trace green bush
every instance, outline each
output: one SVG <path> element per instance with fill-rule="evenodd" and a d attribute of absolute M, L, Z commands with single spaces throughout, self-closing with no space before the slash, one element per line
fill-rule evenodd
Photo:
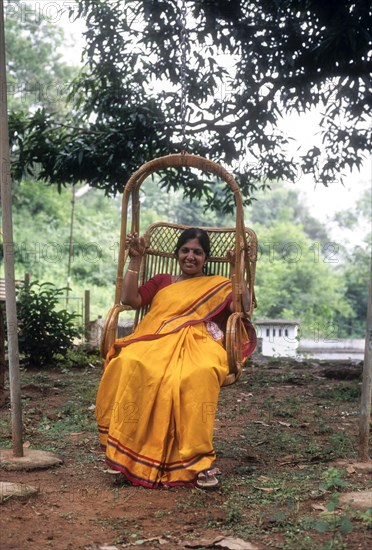
<path fill-rule="evenodd" d="M 46 366 L 55 363 L 55 356 L 65 356 L 72 344 L 74 338 L 80 335 L 80 331 L 76 326 L 75 321 L 78 315 L 74 313 L 70 313 L 65 309 L 59 309 L 60 299 L 66 292 L 67 288 L 57 288 L 51 283 L 41 283 L 34 281 L 26 287 L 18 289 L 18 301 L 17 305 L 19 349 L 25 363 L 29 366 Z"/>
<path fill-rule="evenodd" d="M 56 354 L 54 359 L 57 366 L 64 370 L 75 368 L 85 368 L 88 366 L 92 368 L 96 366 L 102 366 L 102 359 L 99 353 L 98 349 L 85 349 L 81 346 L 75 348 L 70 348 L 64 356 Z"/>

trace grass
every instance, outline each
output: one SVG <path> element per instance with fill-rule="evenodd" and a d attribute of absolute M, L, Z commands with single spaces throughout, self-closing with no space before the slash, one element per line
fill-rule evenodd
<path fill-rule="evenodd" d="M 22 416 L 24 433 L 23 438 L 32 446 L 42 450 L 57 452 L 63 457 L 70 454 L 73 447 L 86 447 L 96 440 L 96 425 L 93 407 L 98 382 L 97 371 L 92 375 L 92 368 L 80 371 L 70 369 L 64 373 L 58 370 L 38 372 L 31 370 L 21 370 L 21 386 L 27 397 L 22 397 Z M 0 421 L 0 447 L 11 447 L 9 419 Z M 88 463 L 94 461 L 94 457 L 89 453 L 80 453 L 80 459 Z M 72 440 L 71 436 L 76 433 L 81 435 Z M 62 398 L 58 397 L 63 394 Z"/>
<path fill-rule="evenodd" d="M 155 535 L 166 527 L 170 538 L 180 537 L 180 531 L 188 522 L 192 528 L 181 536 L 192 540 L 203 537 L 205 532 L 216 534 L 226 533 L 279 550 L 340 550 L 353 548 L 348 529 L 353 528 L 352 537 L 362 532 L 360 540 L 368 536 L 372 519 L 370 513 L 345 509 L 335 515 L 326 509 L 343 491 L 365 489 L 368 484 L 364 475 L 350 475 L 329 465 L 330 460 L 355 457 L 356 441 L 356 425 L 360 387 L 358 383 L 342 381 L 324 385 L 313 373 L 285 365 L 282 372 L 264 368 L 247 383 L 243 381 L 230 389 L 223 390 L 216 425 L 215 446 L 224 474 L 220 491 L 208 493 L 198 490 L 170 491 L 166 507 L 156 507 L 158 493 L 127 486 L 105 486 L 105 498 L 111 503 L 108 510 L 126 509 L 124 517 L 111 517 L 108 511 L 88 520 L 114 544 L 130 544 Z M 93 406 L 101 370 L 97 368 L 68 368 L 63 372 L 22 372 L 22 386 L 30 385 L 23 403 L 25 438 L 35 447 L 56 451 L 74 465 L 75 479 L 83 480 L 88 493 L 74 492 L 76 500 L 87 499 L 96 507 L 101 497 L 100 490 L 91 485 L 99 462 L 101 468 Z M 0 446 L 10 445 L 9 413 L 6 409 L 0 423 Z M 75 524 L 84 520 L 78 511 L 60 510 L 59 518 L 67 524 Z M 68 475 L 62 483 L 59 470 L 50 471 L 60 492 L 68 494 L 72 490 Z M 152 530 L 151 535 L 139 519 L 143 513 L 147 514 L 146 523 Z M 150 500 L 155 503 L 145 510 L 144 505 Z M 298 380 L 305 380 L 306 385 L 298 384 Z M 325 506 L 323 511 L 313 507 Z"/>
<path fill-rule="evenodd" d="M 337 503 L 337 495 L 334 491 L 344 489 L 349 485 L 343 478 L 342 472 L 334 467 L 322 471 L 320 466 L 315 466 L 305 471 L 295 472 L 284 472 L 271 478 L 262 479 L 263 476 L 253 479 L 243 479 L 243 486 L 229 492 L 229 498 L 225 501 L 226 527 L 233 530 L 235 535 L 247 539 L 252 536 L 259 536 L 264 543 L 264 537 L 274 533 L 281 535 L 283 542 L 274 548 L 279 548 L 296 550 L 300 549 L 307 550 L 326 548 L 335 549 L 348 548 L 343 537 L 353 531 L 353 522 L 362 516 L 361 520 L 367 529 L 372 520 L 371 511 L 363 513 L 352 511 L 348 513 L 334 514 Z M 307 515 L 304 511 L 306 507 L 305 503 L 311 498 L 314 491 L 314 487 L 318 487 L 323 490 L 325 495 L 329 495 L 328 508 L 319 519 Z M 318 546 L 314 539 L 318 533 L 328 536 L 326 545 Z M 249 518 L 249 522 L 244 521 Z"/>

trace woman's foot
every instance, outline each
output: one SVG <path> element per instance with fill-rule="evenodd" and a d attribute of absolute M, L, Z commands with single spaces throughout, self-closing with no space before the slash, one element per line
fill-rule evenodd
<path fill-rule="evenodd" d="M 219 484 L 219 479 L 218 481 L 217 475 L 221 475 L 221 471 L 217 468 L 214 468 L 205 470 L 199 473 L 197 478 L 196 485 L 198 488 L 207 489 L 214 489 L 218 488 Z"/>
<path fill-rule="evenodd" d="M 122 473 L 118 470 L 116 470 L 109 468 L 107 468 L 104 472 L 109 474 L 112 475 L 117 476 L 115 475 L 119 475 Z"/>

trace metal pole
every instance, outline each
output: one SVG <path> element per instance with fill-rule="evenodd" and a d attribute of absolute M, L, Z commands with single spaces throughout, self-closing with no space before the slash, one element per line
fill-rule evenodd
<path fill-rule="evenodd" d="M 371 264 L 371 276 L 370 280 L 368 301 L 366 335 L 364 361 L 361 398 L 359 424 L 359 442 L 358 457 L 360 461 L 365 462 L 369 461 L 369 454 L 368 450 L 369 442 L 369 434 L 371 414 L 372 380 L 372 262 Z"/>
<path fill-rule="evenodd" d="M 7 94 L 5 48 L 4 15 L 4 9 L 3 0 L 0 0 L 0 100 L 0 122 L 1 126 L 0 139 L 0 156 L 1 168 L 0 172 L 1 186 L 2 217 L 4 261 L 7 324 L 8 338 L 9 377 L 10 387 L 12 430 L 13 453 L 16 458 L 23 456 L 21 395 L 17 322 L 14 262 L 14 250 L 12 216 L 12 204 L 11 189 L 8 122 L 7 109 Z"/>

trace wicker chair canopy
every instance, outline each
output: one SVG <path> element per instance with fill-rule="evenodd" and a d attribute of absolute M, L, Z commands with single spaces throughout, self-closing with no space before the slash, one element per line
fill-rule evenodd
<path fill-rule="evenodd" d="M 211 252 L 208 262 L 208 272 L 230 278 L 230 266 L 226 258 L 227 251 L 235 249 L 235 272 L 232 281 L 234 312 L 228 317 L 225 346 L 228 354 L 229 373 L 223 385 L 232 384 L 238 379 L 242 371 L 241 342 L 244 330 L 243 319 L 250 319 L 255 306 L 254 283 L 257 254 L 257 239 L 254 230 L 244 227 L 243 206 L 241 192 L 234 178 L 220 165 L 203 157 L 186 153 L 181 153 L 158 158 L 144 164 L 128 180 L 123 194 L 120 242 L 114 306 L 110 310 L 106 318 L 101 344 L 101 353 L 104 358 L 116 338 L 119 314 L 123 311 L 133 309 L 120 303 L 125 267 L 129 252 L 125 247 L 128 224 L 130 220 L 130 232 L 140 233 L 140 210 L 139 189 L 144 180 L 153 173 L 172 167 L 192 167 L 217 176 L 225 181 L 234 194 L 236 209 L 236 226 L 232 228 L 202 227 L 208 234 L 211 244 Z M 142 259 L 139 276 L 139 283 L 143 284 L 150 278 L 158 273 L 178 274 L 179 269 L 174 252 L 179 235 L 189 226 L 163 222 L 152 224 L 144 233 L 146 251 Z M 134 328 L 147 311 L 148 306 L 135 311 Z M 248 286 L 248 297 L 242 290 L 243 284 Z M 127 219 L 131 204 L 131 220 Z"/>

